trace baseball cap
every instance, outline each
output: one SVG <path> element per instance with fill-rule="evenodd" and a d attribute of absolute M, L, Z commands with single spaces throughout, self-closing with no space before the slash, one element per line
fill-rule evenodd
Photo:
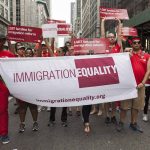
<path fill-rule="evenodd" d="M 19 49 L 24 48 L 25 50 L 25 46 L 21 45 L 20 46 L 19 45 L 17 49 Z"/>

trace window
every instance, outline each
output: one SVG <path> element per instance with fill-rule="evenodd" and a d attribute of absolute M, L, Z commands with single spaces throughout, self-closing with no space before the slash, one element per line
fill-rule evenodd
<path fill-rule="evenodd" d="M 5 0 L 5 5 L 8 6 L 8 0 Z"/>
<path fill-rule="evenodd" d="M 0 7 L 0 15 L 4 17 L 4 8 L 1 4 Z"/>
<path fill-rule="evenodd" d="M 8 21 L 8 11 L 9 10 L 5 9 L 5 17 Z"/>

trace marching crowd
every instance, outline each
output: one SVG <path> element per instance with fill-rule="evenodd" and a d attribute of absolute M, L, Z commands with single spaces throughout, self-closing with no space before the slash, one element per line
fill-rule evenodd
<path fill-rule="evenodd" d="M 110 44 L 109 47 L 110 49 L 106 51 L 106 54 L 112 53 L 129 52 L 130 57 L 133 70 L 137 85 L 138 97 L 133 99 L 121 101 L 95 105 L 86 105 L 82 106 L 82 115 L 84 123 L 84 131 L 86 134 L 91 132 L 91 128 L 89 118 L 91 113 L 92 114 L 102 115 L 103 112 L 105 116 L 105 123 L 107 124 L 113 122 L 116 126 L 116 131 L 121 132 L 124 127 L 127 110 L 130 109 L 131 113 L 130 128 L 135 131 L 144 132 L 137 123 L 138 115 L 140 110 L 144 109 L 143 121 L 147 121 L 148 119 L 147 115 L 148 111 L 148 107 L 150 92 L 150 87 L 148 83 L 148 79 L 150 74 L 150 65 L 149 54 L 145 53 L 142 49 L 141 40 L 139 37 L 132 37 L 130 40 L 128 36 L 123 38 L 122 39 L 121 32 L 122 25 L 120 19 L 115 19 L 118 23 L 118 27 L 116 33 L 109 32 L 106 36 L 105 28 L 105 24 L 106 18 L 101 20 L 101 37 L 108 39 Z M 14 47 L 4 34 L 0 34 L 0 57 L 49 57 L 72 56 L 74 55 L 74 48 L 71 42 L 67 41 L 63 47 L 53 49 L 50 45 L 47 39 L 44 39 L 42 43 L 38 43 L 33 46 L 29 45 L 26 48 L 23 43 L 17 42 Z M 2 78 L 0 80 L 0 139 L 3 144 L 9 143 L 8 128 L 8 97 L 10 94 Z M 39 127 L 38 122 L 38 111 L 40 111 L 40 106 L 35 105 L 16 98 L 16 102 L 18 107 L 15 113 L 18 113 L 20 119 L 19 132 L 22 133 L 25 131 L 25 119 L 28 106 L 29 107 L 33 120 L 33 126 L 32 131 L 38 131 Z M 68 127 L 67 118 L 67 114 L 72 115 L 72 108 L 63 107 L 61 115 L 62 127 Z M 55 126 L 55 118 L 56 108 L 52 107 L 50 110 L 50 114 L 48 126 Z M 115 114 L 116 108 L 120 110 L 120 119 L 118 123 Z M 76 114 L 80 117 L 80 107 L 76 107 Z M 8 43 L 8 47 L 4 47 L 6 40 Z M 89 55 L 94 53 L 92 52 L 89 51 Z M 146 97 L 144 96 L 146 91 Z M 146 85 L 146 90 L 144 89 Z M 53 43 L 50 44 L 53 45 Z"/>

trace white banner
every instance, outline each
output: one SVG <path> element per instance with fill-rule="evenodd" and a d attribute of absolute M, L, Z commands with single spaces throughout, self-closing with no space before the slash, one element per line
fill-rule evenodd
<path fill-rule="evenodd" d="M 130 59 L 128 53 L 121 53 L 119 54 L 91 55 L 77 56 L 41 58 L 0 58 L 0 71 L 3 78 L 10 92 L 13 96 L 25 101 L 39 105 L 53 107 L 76 106 L 101 103 L 107 102 L 123 100 L 137 97 L 136 84 L 131 65 Z"/>
<path fill-rule="evenodd" d="M 42 26 L 43 38 L 50 38 L 57 37 L 57 24 L 43 24 Z"/>

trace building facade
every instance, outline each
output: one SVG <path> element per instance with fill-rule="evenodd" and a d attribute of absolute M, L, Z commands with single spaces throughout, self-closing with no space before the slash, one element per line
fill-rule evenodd
<path fill-rule="evenodd" d="M 82 13 L 81 11 L 82 17 L 81 25 L 82 31 L 82 36 L 85 37 L 92 37 L 90 38 L 100 37 L 100 24 L 99 7 L 101 6 L 109 8 L 117 8 L 118 6 L 118 0 L 110 0 L 112 1 L 108 0 L 82 0 L 82 8 L 81 6 Z M 106 26 L 107 29 L 111 29 L 112 27 L 112 22 L 110 25 L 109 22 Z"/>
<path fill-rule="evenodd" d="M 11 4 L 12 4 L 10 11 L 10 16 L 12 24 L 20 26 L 26 26 L 39 27 L 44 23 L 47 18 L 49 18 L 49 12 L 47 7 L 47 3 L 45 1 L 41 0 L 11 0 Z"/>
<path fill-rule="evenodd" d="M 150 0 L 132 0 L 132 4 L 129 0 L 124 1 L 120 0 L 119 3 L 118 2 L 120 8 L 127 8 L 129 16 L 130 19 L 128 21 L 124 21 L 124 26 L 128 26 L 135 27 L 138 29 L 138 33 L 142 40 L 142 45 L 146 50 L 150 51 L 150 14 Z"/>
<path fill-rule="evenodd" d="M 75 2 L 71 2 L 71 18 L 70 18 L 73 31 L 74 34 L 75 32 L 75 21 L 76 17 L 75 12 Z"/>
<path fill-rule="evenodd" d="M 9 0 L 0 0 L 0 32 L 6 34 L 7 30 L 7 27 L 10 23 L 10 5 Z"/>
<path fill-rule="evenodd" d="M 78 37 L 80 37 L 82 32 L 81 29 L 81 0 L 76 0 L 75 11 L 75 16 L 76 16 L 74 28 L 75 29 L 74 32 L 75 30 L 75 35 Z"/>

